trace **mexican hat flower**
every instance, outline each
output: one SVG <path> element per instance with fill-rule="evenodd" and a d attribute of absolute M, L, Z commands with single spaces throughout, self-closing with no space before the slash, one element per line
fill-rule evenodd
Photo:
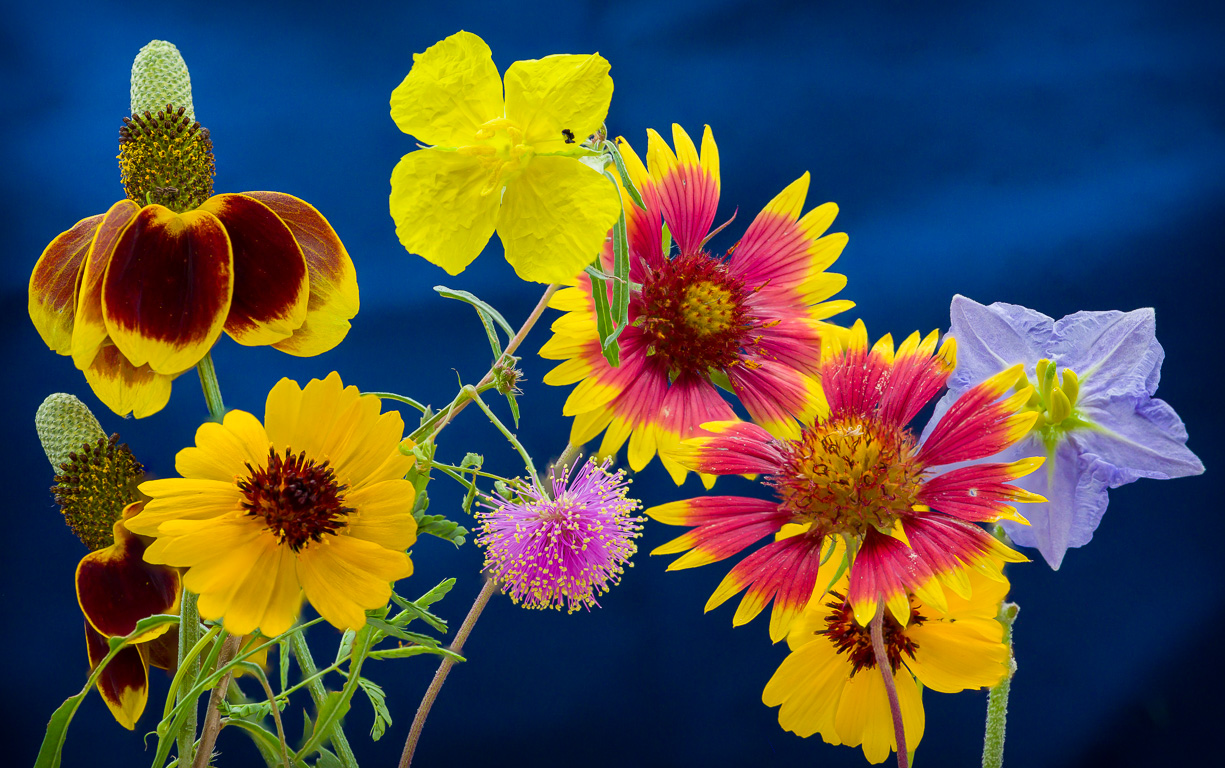
<path fill-rule="evenodd" d="M 959 295 L 952 301 L 950 335 L 956 337 L 961 354 L 946 395 L 937 406 L 936 414 L 943 413 L 959 395 L 1007 366 L 1022 365 L 1034 392 L 1025 408 L 1038 415 L 1028 436 L 1007 450 L 1004 456 L 1045 455 L 1044 469 L 1019 480 L 1017 484 L 1048 499 L 1026 509 L 1031 526 L 1003 523 L 1013 542 L 1038 549 L 1052 568 L 1058 569 L 1068 548 L 1088 544 L 1109 503 L 1106 491 L 1142 478 L 1169 479 L 1203 473 L 1203 464 L 1186 446 L 1188 435 L 1181 419 L 1167 403 L 1154 397 L 1165 353 L 1156 338 L 1154 310 L 1078 312 L 1058 320 L 1022 306 L 1000 303 L 985 306 Z"/>
<path fill-rule="evenodd" d="M 35 416 L 39 435 L 57 476 L 52 490 L 70 528 L 91 551 L 78 564 L 75 577 L 77 600 L 84 616 L 86 647 L 92 671 L 109 652 L 108 638 L 130 636 L 138 621 L 151 615 L 177 612 L 181 593 L 180 576 L 175 569 L 147 563 L 142 558 L 147 542 L 127 531 L 121 520 L 134 514 L 141 506 L 134 489 L 144 469 L 116 434 L 107 438 L 89 408 L 71 395 L 57 394 L 47 397 Z M 149 664 L 171 670 L 176 664 L 177 633 L 172 625 L 165 625 L 133 638 L 133 642 L 119 651 L 100 674 L 95 685 L 112 715 L 126 729 L 133 730 L 147 703 Z"/>
<path fill-rule="evenodd" d="M 392 173 L 389 206 L 403 247 L 454 275 L 461 272 L 478 256 L 496 230 L 508 261 L 523 280 L 547 283 L 569 282 L 598 256 L 607 234 L 621 213 L 616 188 L 603 174 L 578 159 L 596 154 L 580 144 L 603 125 L 613 90 L 608 61 L 598 55 L 548 55 L 545 59 L 515 62 L 507 69 L 503 85 L 489 48 L 480 37 L 462 30 L 416 55 L 411 70 L 390 98 L 391 115 L 398 127 L 427 146 L 403 156 Z"/>
<path fill-rule="evenodd" d="M 307 202 L 280 192 L 213 193 L 214 161 L 210 137 L 190 113 L 190 82 L 179 52 L 170 44 L 155 40 L 142 50 L 133 67 L 133 114 L 120 130 L 120 170 L 126 196 L 101 214 L 86 217 L 51 241 L 34 267 L 29 284 L 29 313 L 42 339 L 55 353 L 71 357 L 101 401 L 120 415 L 149 416 L 166 406 L 174 377 L 198 364 L 224 332 L 242 345 L 268 345 L 297 356 L 317 355 L 332 348 L 344 338 L 360 303 L 352 261 L 329 222 Z M 140 91 L 148 69 L 180 79 L 179 105 L 140 100 L 165 97 L 165 91 Z"/>
<path fill-rule="evenodd" d="M 201 617 L 221 621 L 231 634 L 249 634 L 257 628 L 270 637 L 288 630 L 298 614 L 303 594 L 320 614 L 336 627 L 358 629 L 366 623 L 365 611 L 386 605 L 391 583 L 412 574 L 412 564 L 405 551 L 415 540 L 414 489 L 404 477 L 414 460 L 399 451 L 404 422 L 396 411 L 380 414 L 381 400 L 343 385 L 336 372 L 303 388 L 284 378 L 268 394 L 264 423 L 240 409 L 227 413 L 222 423 L 205 423 L 196 431 L 196 445 L 178 452 L 175 466 L 182 477 L 147 481 L 139 489 L 152 499 L 126 525 L 134 533 L 157 538 L 145 552 L 145 561 L 185 568 L 183 587 L 199 595 L 198 607 Z"/>
<path fill-rule="evenodd" d="M 826 743 L 861 747 L 866 759 L 874 764 L 883 762 L 897 747 L 891 710 L 881 669 L 877 665 L 868 629 L 858 623 L 846 598 L 849 583 L 844 573 L 823 597 L 810 603 L 786 635 L 790 651 L 763 690 L 763 704 L 779 708 L 779 725 L 804 738 L 819 732 Z M 995 618 L 1008 589 L 1007 580 L 993 580 L 976 571 L 969 574 L 970 598 L 950 594 L 944 606 L 936 606 L 909 595 L 909 617 L 904 622 L 886 614 L 883 627 L 885 654 L 898 696 L 907 749 L 916 749 L 924 733 L 925 715 L 918 684 L 943 694 L 994 686 L 1008 674 L 1010 653 L 1003 641 L 1003 625 Z M 822 571 L 834 570 L 832 561 Z"/>
<path fill-rule="evenodd" d="M 608 472 L 610 462 L 591 459 L 569 480 L 567 471 L 552 476 L 550 492 L 536 486 L 520 490 L 514 500 L 487 498 L 477 516 L 483 526 L 476 543 L 486 549 L 485 570 L 500 582 L 513 601 L 529 608 L 567 608 L 571 612 L 598 604 L 596 597 L 618 583 L 624 567 L 636 551 L 634 539 L 641 535 L 641 518 L 633 513 L 641 507 L 637 500 L 627 498 L 628 482 L 623 471 Z"/>
<path fill-rule="evenodd" d="M 665 524 L 691 526 L 693 530 L 657 548 L 652 554 L 684 553 L 668 569 L 694 567 L 726 559 L 787 525 L 805 526 L 803 534 L 777 539 L 751 553 L 730 571 L 707 603 L 706 611 L 747 589 L 732 621 L 736 626 L 748 622 L 773 600 L 769 634 L 777 643 L 814 595 L 819 567 L 841 540 L 850 574 L 847 597 L 857 623 L 866 627 L 883 601 L 899 624 L 907 621 L 910 593 L 943 610 L 946 588 L 966 598 L 970 593 L 968 571 L 976 569 L 1002 580 L 998 561 L 1025 561 L 976 524 L 1004 519 L 1024 520 L 1009 503 L 1041 500 L 1009 482 L 1041 465 L 1041 457 L 938 471 L 938 466 L 991 457 L 1023 438 L 1037 415 L 1018 411 L 1031 394 L 1027 387 L 1006 397 L 1022 374 L 1020 366 L 1011 367 L 964 393 L 922 441 L 906 425 L 944 385 L 954 365 L 955 344 L 949 339 L 936 351 L 937 335 L 912 334 L 896 350 L 888 334 L 869 349 L 864 325 L 857 320 L 845 343 L 827 334 L 819 372 L 829 410 L 794 439 L 778 439 L 759 426 L 741 422 L 706 423 L 702 428 L 714 434 L 685 442 L 676 459 L 695 471 L 717 475 L 758 473 L 775 494 L 773 499 L 709 495 L 647 509 L 647 515 Z"/>
<path fill-rule="evenodd" d="M 848 239 L 844 233 L 824 235 L 836 216 L 837 206 L 828 202 L 801 216 L 809 183 L 807 173 L 788 186 L 760 212 L 725 259 L 706 250 L 720 195 L 719 155 L 709 127 L 705 129 L 700 153 L 682 127 L 673 125 L 674 152 L 656 132 L 649 131 L 646 167 L 625 140 L 618 140 L 632 183 L 640 191 L 644 208 L 626 199 L 631 283 L 642 286 L 630 294 L 629 323 L 618 338 L 621 365 L 612 368 L 602 354 L 589 278 L 556 293 L 550 305 L 568 312 L 553 324 L 554 335 L 540 351 L 542 357 L 564 361 L 543 378 L 550 385 L 577 384 L 564 405 L 564 414 L 574 417 L 570 443 L 580 446 L 604 431 L 599 455 L 613 455 L 629 440 L 628 462 L 635 471 L 642 469 L 659 449 L 661 461 L 679 485 L 687 470 L 668 453 L 680 441 L 697 435 L 700 423 L 736 418 L 716 388 L 716 382 L 733 390 L 754 420 L 776 435 L 798 437 L 800 424 L 826 412 L 816 374 L 823 335 L 841 332 L 823 320 L 854 305 L 848 301 L 825 301 L 845 286 L 845 277 L 824 271 L 838 258 Z M 679 252 L 666 248 L 661 223 L 666 226 Z"/>

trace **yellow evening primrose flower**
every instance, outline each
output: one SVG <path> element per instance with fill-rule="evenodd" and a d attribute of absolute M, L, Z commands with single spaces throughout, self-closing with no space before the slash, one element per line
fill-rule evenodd
<path fill-rule="evenodd" d="M 578 158 L 593 154 L 580 144 L 600 128 L 607 114 L 613 89 L 608 62 L 599 55 L 558 55 L 513 63 L 506 72 L 504 87 L 488 46 L 478 35 L 460 31 L 414 56 L 414 65 L 390 99 L 391 115 L 400 129 L 423 142 L 423 148 L 403 156 L 391 175 L 390 211 L 403 247 L 455 275 L 461 272 L 478 256 L 496 229 L 508 260 L 521 279 L 543 283 L 571 282 L 599 253 L 622 208 L 615 184 Z"/>
<path fill-rule="evenodd" d="M 415 542 L 414 487 L 404 477 L 414 460 L 399 451 L 404 424 L 398 412 L 381 413 L 380 399 L 343 385 L 337 373 L 301 386 L 282 378 L 268 395 L 264 422 L 239 409 L 226 414 L 223 423 L 204 423 L 196 433 L 195 445 L 176 454 L 176 469 L 182 477 L 147 481 L 139 489 L 152 500 L 125 524 L 131 532 L 157 538 L 144 553 L 145 561 L 185 568 L 183 587 L 198 594 L 200 616 L 221 621 L 231 634 L 244 635 L 258 628 L 270 637 L 288 630 L 298 614 L 303 594 L 323 617 L 338 628 L 360 628 L 366 621 L 365 611 L 385 605 L 390 596 L 390 582 L 412 575 L 412 564 L 405 550 Z"/>

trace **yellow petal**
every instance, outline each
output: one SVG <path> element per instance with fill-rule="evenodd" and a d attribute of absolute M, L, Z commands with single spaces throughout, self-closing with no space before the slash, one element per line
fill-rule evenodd
<path fill-rule="evenodd" d="M 609 74 L 610 64 L 600 54 L 580 55 L 551 55 L 539 60 L 517 61 L 508 68 L 505 79 L 507 118 L 518 124 L 525 134 L 524 142 L 541 151 L 561 149 L 567 141 L 562 131 L 569 131 L 574 141 L 580 142 L 600 128 L 607 114 L 613 90 L 613 82 Z"/>
<path fill-rule="evenodd" d="M 497 223 L 497 230 L 504 246 L 506 257 L 521 279 L 543 283 L 569 282 L 598 256 L 611 228 L 620 215 L 620 202 L 615 185 L 600 173 L 575 159 L 562 157 L 535 157 L 524 171 L 507 186 Z"/>
<path fill-rule="evenodd" d="M 429 47 L 424 53 L 414 54 L 414 63 L 408 74 L 392 93 L 390 104 L 392 118 L 400 129 L 425 144 L 452 147 L 471 144 L 479 126 L 490 119 L 503 116 L 502 83 L 488 47 L 479 36 L 465 31 L 461 31 Z"/>
<path fill-rule="evenodd" d="M 400 242 L 408 250 L 441 267 L 452 275 L 459 274 L 477 257 L 492 235 L 497 217 L 500 188 L 482 196 L 489 179 L 480 160 L 474 157 L 425 148 L 405 155 L 395 167 L 391 180 L 390 210 Z M 557 158 L 536 158 L 537 162 Z"/>

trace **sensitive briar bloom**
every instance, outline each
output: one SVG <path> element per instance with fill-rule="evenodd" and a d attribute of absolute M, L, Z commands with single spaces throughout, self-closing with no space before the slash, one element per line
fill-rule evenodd
<path fill-rule="evenodd" d="M 487 44 L 478 36 L 462 30 L 415 56 L 412 69 L 391 95 L 391 114 L 398 127 L 427 146 L 403 156 L 392 173 L 390 211 L 403 247 L 455 275 L 463 271 L 480 253 L 496 229 L 510 264 L 522 279 L 545 283 L 569 282 L 597 257 L 608 231 L 619 217 L 620 207 L 614 184 L 578 158 L 593 154 L 578 143 L 601 127 L 614 91 L 607 61 L 598 55 L 552 55 L 543 59 L 515 62 L 506 70 L 505 91 Z"/>
<path fill-rule="evenodd" d="M 360 301 L 352 262 L 329 222 L 307 202 L 278 191 L 212 195 L 214 163 L 210 135 L 183 107 L 163 103 L 143 108 L 136 102 L 120 133 L 120 168 L 126 196 L 104 213 L 85 218 L 50 242 L 35 266 L 29 283 L 29 313 L 44 342 L 56 353 L 71 357 L 101 401 L 117 413 L 142 417 L 158 412 L 170 398 L 171 380 L 203 359 L 223 331 L 242 345 L 269 345 L 301 357 L 329 351 L 345 337 Z"/>
<path fill-rule="evenodd" d="M 805 526 L 802 534 L 778 539 L 753 552 L 730 571 L 705 606 L 708 611 L 747 588 L 734 617 L 736 626 L 748 622 L 773 600 L 770 635 L 775 642 L 784 637 L 796 616 L 824 586 L 817 583 L 819 567 L 841 539 L 849 566 L 848 600 L 858 624 L 866 627 L 883 601 L 899 624 L 908 621 L 910 593 L 943 610 L 946 588 L 966 598 L 970 593 L 969 571 L 975 569 L 1002 580 L 999 562 L 1025 560 L 976 524 L 1004 519 L 1024 521 L 1008 503 L 1037 501 L 1041 498 L 1008 483 L 1040 467 L 1041 457 L 981 465 L 935 474 L 932 467 L 993 456 L 1023 437 L 1037 418 L 1033 412 L 1016 413 L 1031 395 L 1028 387 L 1001 400 L 1021 376 L 1021 366 L 1011 367 L 963 394 L 921 442 L 906 425 L 944 385 L 954 365 L 955 345 L 948 339 L 937 352 L 935 331 L 922 339 L 914 333 L 896 350 L 888 334 L 869 349 L 864 324 L 856 321 L 845 344 L 827 334 L 819 371 L 830 411 L 804 428 L 798 439 L 777 439 L 757 425 L 739 422 L 706 423 L 703 428 L 714 435 L 685 441 L 676 458 L 695 471 L 717 475 L 760 474 L 776 496 L 773 500 L 710 495 L 647 509 L 647 515 L 665 524 L 693 526 L 691 531 L 656 549 L 652 554 L 683 553 L 668 569 L 694 567 L 722 560 L 791 524 Z"/>
<path fill-rule="evenodd" d="M 897 748 L 892 715 L 881 671 L 876 662 L 869 630 L 854 620 L 847 598 L 848 585 L 845 573 L 820 600 L 814 600 L 793 624 L 786 638 L 791 651 L 764 688 L 763 704 L 779 707 L 779 724 L 804 738 L 818 732 L 827 743 L 861 747 L 870 763 L 881 763 Z M 885 652 L 899 700 L 907 749 L 915 750 L 924 734 L 925 715 L 918 683 L 927 689 L 948 693 L 997 685 L 1009 671 L 1009 649 L 1003 642 L 1003 627 L 995 617 L 1008 590 L 1008 581 L 989 579 L 979 572 L 969 573 L 970 599 L 952 593 L 944 606 L 933 605 L 910 595 L 908 620 L 900 621 L 887 614 L 882 621 Z M 834 577 L 836 558 L 821 569 L 823 583 Z"/>
<path fill-rule="evenodd" d="M 1038 415 L 1029 436 L 1010 448 L 1002 458 L 1036 455 L 1046 456 L 1045 468 L 1017 482 L 1048 500 L 1026 509 L 1031 526 L 1004 523 L 1015 544 L 1037 548 L 1052 568 L 1058 568 L 1068 548 L 1088 544 L 1109 503 L 1107 490 L 1143 478 L 1167 479 L 1203 473 L 1203 463 L 1185 446 L 1188 436 L 1182 421 L 1168 404 L 1154 397 L 1165 352 L 1155 338 L 1154 310 L 1077 312 L 1057 321 L 1036 311 L 1004 302 L 985 306 L 958 295 L 952 301 L 950 334 L 957 339 L 961 352 L 958 366 L 949 382 L 949 392 L 937 406 L 936 415 L 945 412 L 959 395 L 1007 366 L 1022 365 L 1034 391 L 1025 408 Z"/>
<path fill-rule="evenodd" d="M 705 250 L 720 195 L 719 156 L 709 126 L 703 134 L 701 154 L 681 126 L 673 125 L 674 152 L 656 132 L 650 130 L 646 167 L 625 140 L 618 140 L 632 182 L 641 193 L 644 208 L 626 198 L 631 283 L 641 285 L 630 296 L 629 324 L 619 336 L 620 365 L 614 369 L 602 355 L 589 277 L 581 276 L 577 287 L 563 289 L 553 296 L 551 306 L 569 312 L 552 324 L 555 335 L 539 352 L 545 358 L 565 360 L 543 379 L 553 385 L 578 384 L 565 403 L 564 414 L 575 417 L 569 441 L 578 446 L 605 432 L 598 454 L 613 455 L 629 439 L 628 460 L 633 470 L 641 470 L 658 450 L 663 463 L 679 485 L 687 472 L 669 453 L 679 441 L 696 435 L 701 423 L 736 418 L 715 387 L 717 381 L 733 389 L 754 420 L 776 435 L 798 437 L 799 424 L 826 412 L 816 375 L 822 336 L 842 331 L 821 321 L 854 305 L 848 301 L 825 301 L 845 285 L 845 277 L 823 271 L 837 259 L 848 240 L 844 233 L 825 235 L 838 210 L 829 202 L 801 216 L 810 178 L 805 174 L 786 188 L 760 212 L 725 259 Z M 661 222 L 666 225 L 680 252 L 665 251 Z M 604 254 L 610 272 L 612 253 Z"/>
<path fill-rule="evenodd" d="M 48 397 L 39 408 L 35 421 L 44 448 L 57 474 L 52 490 L 70 528 L 91 551 L 77 565 L 75 580 L 77 599 L 85 619 L 84 629 L 91 670 L 109 653 L 108 638 L 129 636 L 135 629 L 138 621 L 151 615 L 177 612 L 182 589 L 177 570 L 144 562 L 142 556 L 147 542 L 128 532 L 121 521 L 140 509 L 134 488 L 144 469 L 115 434 L 107 438 L 93 414 L 75 397 L 60 393 Z M 131 644 L 120 650 L 97 677 L 96 687 L 113 716 L 124 727 L 133 730 L 147 703 L 149 664 L 169 669 L 176 665 L 177 633 L 172 625 L 164 625 L 134 638 Z"/>
<path fill-rule="evenodd" d="M 205 423 L 196 432 L 196 446 L 184 449 L 176 455 L 176 468 L 183 477 L 148 481 L 139 487 L 152 500 L 126 525 L 131 531 L 158 539 L 145 552 L 146 561 L 184 567 L 183 587 L 199 594 L 198 609 L 203 618 L 222 621 L 230 634 L 248 634 L 257 628 L 270 637 L 288 630 L 297 615 L 303 594 L 321 615 L 338 628 L 359 628 L 365 624 L 365 611 L 386 605 L 391 583 L 412 574 L 412 564 L 405 550 L 415 541 L 414 488 L 404 477 L 414 460 L 400 451 L 403 422 L 397 411 L 380 414 L 381 400 L 343 385 L 338 374 L 300 386 L 284 378 L 268 394 L 264 424 L 243 410 L 227 412 L 223 423 Z"/>
<path fill-rule="evenodd" d="M 609 462 L 590 459 L 570 481 L 566 471 L 551 478 L 551 493 L 537 486 L 518 490 L 514 500 L 487 497 L 481 504 L 486 508 L 476 513 L 483 527 L 476 543 L 486 549 L 485 570 L 498 581 L 512 600 L 529 608 L 567 608 L 571 612 L 598 604 L 596 597 L 618 583 L 624 566 L 638 549 L 634 541 L 641 533 L 641 518 L 633 514 L 642 505 L 636 500 L 627 498 L 628 484 L 624 471 L 608 472 Z"/>

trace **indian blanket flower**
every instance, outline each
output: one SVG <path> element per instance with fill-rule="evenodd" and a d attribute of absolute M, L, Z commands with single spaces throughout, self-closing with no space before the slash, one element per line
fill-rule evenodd
<path fill-rule="evenodd" d="M 943 610 L 946 588 L 964 597 L 970 594 L 968 571 L 976 569 L 1002 580 L 998 562 L 1025 560 L 976 524 L 1004 519 L 1023 520 L 1008 503 L 1035 501 L 1041 498 L 1008 483 L 1040 466 L 1042 458 L 1028 458 L 936 473 L 932 467 L 990 457 L 1024 437 L 1037 415 L 1018 411 L 1031 394 L 1028 387 L 1001 399 L 1021 376 L 1021 366 L 1011 367 L 963 394 L 922 441 L 906 425 L 944 385 L 954 365 L 955 345 L 949 339 L 936 351 L 937 334 L 911 334 L 896 351 L 888 334 L 869 349 L 864 325 L 857 320 L 845 342 L 826 334 L 819 372 L 829 409 L 793 439 L 778 439 L 759 426 L 741 422 L 706 423 L 702 427 L 713 435 L 686 441 L 676 459 L 695 471 L 717 475 L 757 473 L 774 493 L 773 499 L 715 495 L 674 502 L 647 510 L 647 515 L 665 524 L 691 526 L 691 531 L 657 548 L 652 554 L 684 553 L 668 569 L 693 567 L 723 560 L 790 524 L 805 526 L 803 534 L 777 539 L 748 555 L 729 572 L 705 606 L 708 611 L 747 588 L 732 621 L 736 626 L 747 622 L 774 600 L 769 632 L 775 643 L 784 637 L 795 618 L 824 585 L 817 584 L 818 569 L 841 539 L 850 571 L 847 597 L 857 623 L 867 627 L 882 601 L 900 624 L 908 620 L 910 593 Z"/>
<path fill-rule="evenodd" d="M 337 373 L 301 387 L 284 378 L 268 394 L 264 424 L 245 411 L 230 411 L 221 423 L 205 423 L 196 431 L 196 446 L 182 449 L 175 458 L 180 477 L 144 482 L 139 489 L 152 499 L 126 525 L 132 532 L 157 538 L 144 554 L 147 561 L 186 568 L 183 587 L 198 594 L 200 616 L 221 621 L 231 634 L 249 634 L 257 628 L 270 637 L 288 630 L 298 613 L 303 594 L 320 614 L 337 628 L 359 628 L 365 624 L 365 611 L 386 605 L 391 583 L 412 574 L 412 564 L 405 551 L 415 540 L 414 489 L 404 477 L 414 460 L 400 451 L 403 422 L 397 411 L 380 414 L 381 400 L 343 385 Z"/>
<path fill-rule="evenodd" d="M 620 207 L 614 183 L 578 158 L 594 155 L 580 144 L 603 125 L 613 90 L 608 61 L 598 55 L 552 55 L 543 59 L 514 62 L 506 71 L 504 88 L 488 46 L 476 34 L 460 31 L 414 56 L 414 66 L 390 97 L 391 116 L 401 130 L 416 137 L 424 147 L 404 156 L 393 170 L 389 206 L 403 247 L 454 275 L 463 271 L 480 253 L 496 229 L 507 259 L 521 279 L 545 283 L 569 282 L 597 257 L 609 230 L 619 217 Z"/>
<path fill-rule="evenodd" d="M 853 619 L 853 610 L 846 598 L 849 583 L 844 573 L 819 600 L 814 600 L 794 622 L 786 638 L 791 651 L 765 686 L 762 703 L 779 709 L 780 726 L 805 738 L 819 732 L 826 743 L 860 747 L 870 763 L 883 763 L 897 748 L 891 710 L 882 673 L 876 662 L 869 630 Z M 1003 641 L 1003 625 L 995 618 L 1009 587 L 1007 580 L 993 580 L 976 571 L 968 574 L 970 598 L 949 594 L 945 605 L 936 606 L 909 595 L 909 617 L 904 622 L 886 614 L 883 624 L 885 654 L 898 696 L 907 748 L 916 749 L 924 733 L 925 715 L 919 686 L 944 693 L 994 686 L 1008 673 L 1010 653 Z M 824 581 L 834 578 L 834 560 L 821 569 Z"/>
<path fill-rule="evenodd" d="M 1107 491 L 1140 478 L 1168 479 L 1203 473 L 1203 464 L 1186 446 L 1188 435 L 1181 419 L 1167 403 L 1154 397 L 1165 353 L 1155 337 L 1155 314 L 1151 308 L 1132 311 L 1081 311 L 1056 321 L 1040 312 L 1002 302 L 985 306 L 959 295 L 951 303 L 951 331 L 962 353 L 945 397 L 935 411 L 942 414 L 959 395 L 1007 366 L 1023 365 L 1033 392 L 1026 408 L 1038 415 L 1029 435 L 1006 451 L 1005 459 L 1037 454 L 1046 457 L 1045 469 L 1019 480 L 1017 484 L 1048 499 L 1026 509 L 1031 526 L 1003 523 L 1014 543 L 1038 549 L 1052 568 L 1058 569 L 1068 548 L 1088 544 L 1109 503 Z"/>
<path fill-rule="evenodd" d="M 625 140 L 618 140 L 632 182 L 640 192 L 645 208 L 626 200 L 631 283 L 642 286 L 631 293 L 628 325 L 618 338 L 621 365 L 613 368 L 602 355 L 589 277 L 581 276 L 576 287 L 559 290 L 550 305 L 568 312 L 553 324 L 554 335 L 539 352 L 543 357 L 564 361 L 543 378 L 550 385 L 578 384 L 565 402 L 564 414 L 574 417 L 570 443 L 580 446 L 604 431 L 599 455 L 613 455 L 629 440 L 628 459 L 633 470 L 641 470 L 658 450 L 663 464 L 679 485 L 687 472 L 669 453 L 680 441 L 697 435 L 700 423 L 736 418 L 716 388 L 716 382 L 733 390 L 755 421 L 779 436 L 798 437 L 799 424 L 826 412 L 816 375 L 822 336 L 842 331 L 821 321 L 854 305 L 848 301 L 825 301 L 845 285 L 845 277 L 823 271 L 838 258 L 848 239 L 844 233 L 824 235 L 836 216 L 837 206 L 828 202 L 801 216 L 810 179 L 807 173 L 788 186 L 760 212 L 725 259 L 706 250 L 720 195 L 719 155 L 709 127 L 704 132 L 700 153 L 682 127 L 673 125 L 674 152 L 655 131 L 649 131 L 646 167 Z M 661 224 L 666 225 L 679 252 L 666 248 Z M 611 271 L 611 250 L 605 254 Z"/>
<path fill-rule="evenodd" d="M 34 267 L 29 286 L 29 313 L 44 342 L 56 353 L 71 357 L 101 401 L 120 415 L 148 416 L 165 407 L 173 379 L 202 360 L 223 331 L 241 345 L 268 345 L 297 356 L 311 356 L 329 350 L 343 339 L 360 304 L 353 263 L 329 222 L 307 202 L 280 192 L 213 193 L 214 160 L 210 135 L 190 114 L 190 89 L 186 68 L 173 45 L 156 41 L 143 49 L 137 64 L 147 55 L 170 56 L 186 83 L 186 105 L 132 103 L 133 114 L 120 130 L 120 170 L 126 196 L 106 212 L 83 219 L 51 241 Z M 135 64 L 132 96 L 138 96 Z"/>
<path fill-rule="evenodd" d="M 535 486 L 518 490 L 514 500 L 489 497 L 480 503 L 486 509 L 476 512 L 483 528 L 476 542 L 486 550 L 485 570 L 500 583 L 512 600 L 529 608 L 567 608 L 571 612 L 598 604 L 597 597 L 619 582 L 623 569 L 637 549 L 634 541 L 641 533 L 642 518 L 633 513 L 641 507 L 639 501 L 627 497 L 629 483 L 623 470 L 608 472 L 610 462 L 591 459 L 569 480 L 567 471 L 552 476 L 550 491 Z"/>
<path fill-rule="evenodd" d="M 91 412 L 76 397 L 62 393 L 48 396 L 35 415 L 40 439 L 57 474 L 52 490 L 69 526 L 90 551 L 77 565 L 75 577 L 77 600 L 83 614 L 86 648 L 91 670 L 108 654 L 110 637 L 126 637 L 134 631 L 139 620 L 155 614 L 177 612 L 181 593 L 179 573 L 174 569 L 147 563 L 141 558 L 148 542 L 128 532 L 122 521 L 141 508 L 134 489 L 144 470 L 126 445 L 118 443 L 117 434 L 107 438 Z M 147 703 L 149 664 L 171 670 L 177 663 L 177 632 L 172 625 L 164 625 L 134 638 L 111 659 L 94 684 L 111 713 L 123 727 L 133 730 Z"/>

